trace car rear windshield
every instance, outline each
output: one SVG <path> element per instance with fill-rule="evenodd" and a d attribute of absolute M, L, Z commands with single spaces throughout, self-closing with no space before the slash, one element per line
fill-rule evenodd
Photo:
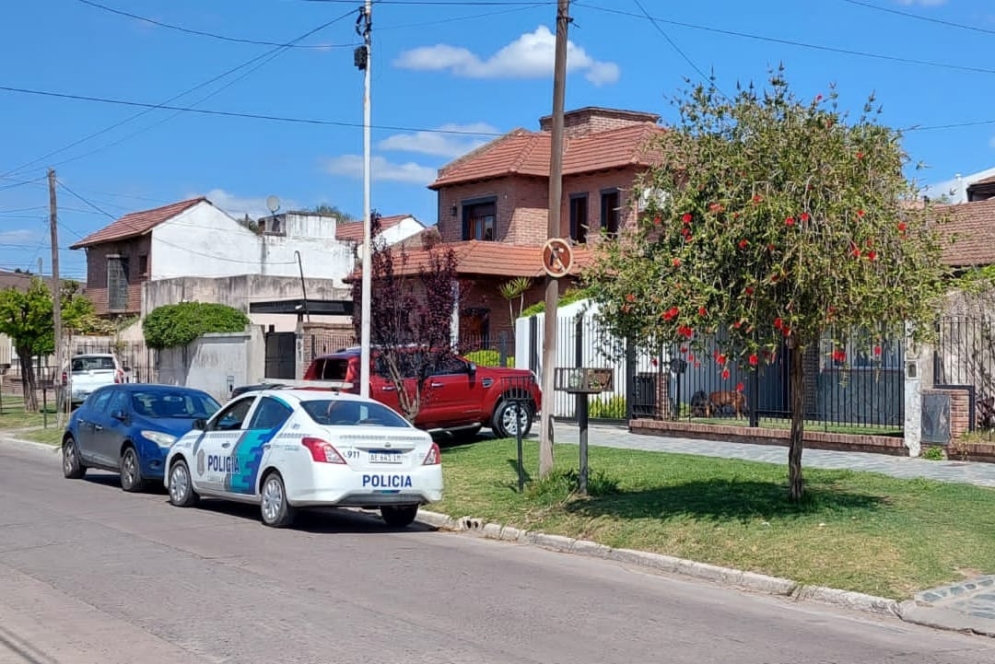
<path fill-rule="evenodd" d="M 369 402 L 350 400 L 327 399 L 329 400 L 309 400 L 301 402 L 301 406 L 313 421 L 320 425 L 335 426 L 381 426 L 405 428 L 410 426 L 405 419 L 389 408 L 375 402 Z"/>
<path fill-rule="evenodd" d="M 326 358 L 319 361 L 316 374 L 316 380 L 345 381 L 349 364 L 349 358 Z"/>
<path fill-rule="evenodd" d="M 93 370 L 115 370 L 115 364 L 113 358 L 108 356 L 79 356 L 72 359 L 72 372 L 81 372 Z"/>
<path fill-rule="evenodd" d="M 220 405 L 210 396 L 200 394 L 183 392 L 143 391 L 137 391 L 132 394 L 131 403 L 132 408 L 137 415 L 154 419 L 207 419 L 220 409 Z"/>

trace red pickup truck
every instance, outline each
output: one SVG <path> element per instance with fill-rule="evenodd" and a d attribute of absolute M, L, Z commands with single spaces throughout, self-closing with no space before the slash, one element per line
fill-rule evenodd
<path fill-rule="evenodd" d="M 521 407 L 521 423 L 523 436 L 528 434 L 541 406 L 541 391 L 534 374 L 529 370 L 478 366 L 463 357 L 453 355 L 445 360 L 429 377 L 422 390 L 422 404 L 414 424 L 425 431 L 441 430 L 457 435 L 471 435 L 488 426 L 499 438 L 516 436 L 516 396 L 522 396 L 525 402 Z M 338 381 L 352 385 L 351 390 L 359 393 L 361 350 L 355 347 L 317 357 L 312 361 L 303 377 L 305 381 Z M 371 376 L 370 397 L 401 412 L 397 391 L 382 364 L 378 352 L 374 349 Z"/>

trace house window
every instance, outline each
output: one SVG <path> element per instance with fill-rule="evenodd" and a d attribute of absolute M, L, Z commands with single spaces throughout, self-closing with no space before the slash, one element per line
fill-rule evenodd
<path fill-rule="evenodd" d="M 138 260 L 139 270 L 139 277 L 148 277 L 148 255 L 140 255 Z"/>
<path fill-rule="evenodd" d="M 588 197 L 586 193 L 584 194 L 575 194 L 571 195 L 569 203 L 570 237 L 577 243 L 581 244 L 586 243 L 587 239 L 588 223 Z"/>
<path fill-rule="evenodd" d="M 471 240 L 495 241 L 496 237 L 496 199 L 463 202 L 464 217 L 463 240 Z"/>
<path fill-rule="evenodd" d="M 123 311 L 127 309 L 128 301 L 128 288 L 129 284 L 128 273 L 128 258 L 120 256 L 110 256 L 107 263 L 107 287 L 108 309 L 112 311 Z"/>
<path fill-rule="evenodd" d="M 617 190 L 609 190 L 601 192 L 601 227 L 605 234 L 611 237 L 616 237 L 619 231 L 620 219 L 620 200 L 619 191 Z"/>

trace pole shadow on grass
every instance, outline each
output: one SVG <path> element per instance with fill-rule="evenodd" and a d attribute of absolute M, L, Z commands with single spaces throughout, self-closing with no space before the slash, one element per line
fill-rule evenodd
<path fill-rule="evenodd" d="M 816 483 L 809 484 L 802 502 L 796 503 L 789 502 L 787 485 L 783 483 L 742 480 L 715 479 L 689 482 L 659 488 L 621 492 L 569 502 L 566 506 L 567 511 L 591 518 L 605 516 L 628 519 L 691 517 L 700 520 L 728 521 L 735 520 L 746 522 L 759 518 L 767 519 L 800 517 L 824 514 L 852 514 L 858 512 L 872 512 L 887 506 L 887 500 L 879 496 L 841 491 L 830 486 L 821 487 Z"/>

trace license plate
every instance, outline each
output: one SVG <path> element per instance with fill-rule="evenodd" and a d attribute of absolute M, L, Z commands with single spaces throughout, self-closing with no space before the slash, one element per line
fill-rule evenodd
<path fill-rule="evenodd" d="M 387 451 L 371 451 L 369 454 L 369 461 L 373 464 L 400 464 L 403 460 L 401 452 Z"/>

